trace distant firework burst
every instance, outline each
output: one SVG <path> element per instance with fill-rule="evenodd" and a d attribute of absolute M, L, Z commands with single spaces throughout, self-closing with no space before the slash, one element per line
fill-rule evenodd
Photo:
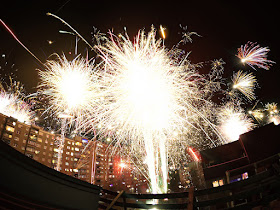
<path fill-rule="evenodd" d="M 57 60 L 50 60 L 44 65 L 48 68 L 45 70 L 40 70 L 39 73 L 41 80 L 40 87 L 40 93 L 46 97 L 51 105 L 51 106 L 48 108 L 57 113 L 57 115 L 67 114 L 73 117 L 79 118 L 83 116 L 87 109 L 88 111 L 94 102 L 94 101 L 99 100 L 98 93 L 95 81 L 92 72 L 94 68 L 93 64 L 86 60 L 78 56 L 73 61 L 68 61 L 65 56 L 61 57 L 57 55 Z"/>
<path fill-rule="evenodd" d="M 239 91 L 250 100 L 254 100 L 255 98 L 255 96 L 254 91 L 256 82 L 256 78 L 252 73 L 248 73 L 240 71 L 238 71 L 238 72 L 234 74 L 232 79 L 233 83 L 233 90 L 237 90 Z"/>
<path fill-rule="evenodd" d="M 237 57 L 240 58 L 242 63 L 247 64 L 255 70 L 256 70 L 255 67 L 262 68 L 266 70 L 270 70 L 269 69 L 272 65 L 274 62 L 270 60 L 267 59 L 267 55 L 270 50 L 268 47 L 259 47 L 261 46 L 256 43 L 248 42 L 244 46 L 242 45 L 239 49 L 238 47 L 238 52 Z"/>
<path fill-rule="evenodd" d="M 23 123 L 30 124 L 34 121 L 35 114 L 32 110 L 33 104 L 32 100 L 27 98 L 24 94 L 23 92 L 23 88 L 19 82 L 13 82 L 11 79 L 11 82 L 9 86 L 0 84 L 0 113 L 1 113 L 7 116 L 12 117 Z"/>
<path fill-rule="evenodd" d="M 224 137 L 226 143 L 238 140 L 240 135 L 249 131 L 253 129 L 255 125 L 254 124 L 252 119 L 248 117 L 244 111 L 240 106 L 239 104 L 231 103 L 233 102 L 228 102 L 225 106 L 221 108 L 219 113 L 218 116 L 219 127 L 220 131 Z"/>

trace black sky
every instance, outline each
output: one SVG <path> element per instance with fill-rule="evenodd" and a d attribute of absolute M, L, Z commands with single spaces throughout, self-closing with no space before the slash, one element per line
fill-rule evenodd
<path fill-rule="evenodd" d="M 118 1 L 60 0 L 38 1 L 30 0 L 25 1 L 17 0 L 9 2 L 2 7 L 1 18 L 14 32 L 18 37 L 43 63 L 53 53 L 64 54 L 74 53 L 75 37 L 67 34 L 60 34 L 58 30 L 71 30 L 58 20 L 45 14 L 49 12 L 55 14 L 64 19 L 90 42 L 93 26 L 105 33 L 111 28 L 116 33 L 123 32 L 123 27 L 126 27 L 130 37 L 134 36 L 139 29 L 145 28 L 149 30 L 152 24 L 157 28 L 162 24 L 168 29 L 168 36 L 165 42 L 168 47 L 177 43 L 181 37 L 178 33 L 182 31 L 179 25 L 188 26 L 188 31 L 195 31 L 203 37 L 193 37 L 195 42 L 186 44 L 183 48 L 187 51 L 192 51 L 190 58 L 192 62 L 198 62 L 221 58 L 226 62 L 225 69 L 225 75 L 229 76 L 240 69 L 253 72 L 257 77 L 260 87 L 257 91 L 260 100 L 264 102 L 279 101 L 279 62 L 279 15 L 277 1 L 203 1 L 129 1 Z M 37 69 L 43 67 L 15 41 L 9 33 L 1 25 L 0 30 L 0 55 L 5 53 L 10 60 L 15 63 L 18 69 L 18 78 L 25 86 L 29 92 L 34 91 L 38 82 Z M 236 56 L 237 48 L 248 41 L 257 42 L 262 46 L 268 46 L 271 50 L 268 58 L 276 62 L 269 71 L 261 69 L 255 71 L 241 64 Z M 80 53 L 85 55 L 87 46 L 80 41 L 78 47 Z M 47 40 L 55 41 L 52 45 L 47 44 Z M 94 56 L 90 51 L 89 55 Z"/>

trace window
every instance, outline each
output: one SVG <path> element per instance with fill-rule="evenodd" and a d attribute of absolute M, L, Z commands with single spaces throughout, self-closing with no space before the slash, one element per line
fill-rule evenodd
<path fill-rule="evenodd" d="M 75 145 L 77 146 L 81 146 L 83 144 L 79 142 L 76 142 Z"/>
<path fill-rule="evenodd" d="M 32 152 L 34 151 L 34 148 L 30 147 L 27 147 L 26 150 Z"/>
<path fill-rule="evenodd" d="M 64 164 L 68 166 L 70 164 L 68 162 L 64 162 L 66 163 Z"/>
<path fill-rule="evenodd" d="M 218 180 L 212 181 L 213 188 L 214 187 L 218 187 L 224 185 L 224 183 L 223 179 Z"/>
<path fill-rule="evenodd" d="M 19 138 L 18 137 L 14 137 L 15 142 L 16 141 L 19 141 Z"/>
<path fill-rule="evenodd" d="M 247 179 L 248 179 L 248 173 L 246 172 L 242 174 L 242 180 Z"/>

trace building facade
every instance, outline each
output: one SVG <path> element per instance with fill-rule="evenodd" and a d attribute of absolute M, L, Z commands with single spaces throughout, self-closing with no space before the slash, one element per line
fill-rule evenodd
<path fill-rule="evenodd" d="M 63 173 L 102 187 L 106 189 L 117 191 L 124 190 L 133 193 L 145 193 L 148 188 L 147 180 L 142 175 L 136 174 L 134 168 L 130 163 L 129 159 L 119 154 L 118 150 L 111 145 L 104 143 L 100 141 L 92 140 L 79 136 L 76 136 L 71 139 L 65 137 L 65 140 L 60 170 Z M 51 168 L 56 168 L 58 155 L 58 143 L 62 138 L 60 134 L 56 134 L 46 131 L 42 128 L 33 124 L 30 125 L 20 122 L 16 119 L 4 115 L 0 113 L 0 139 L 15 149 L 29 157 Z M 109 151 L 116 151 L 113 153 Z"/>

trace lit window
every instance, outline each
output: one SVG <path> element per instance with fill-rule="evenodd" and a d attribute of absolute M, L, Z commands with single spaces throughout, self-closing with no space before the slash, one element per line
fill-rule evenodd
<path fill-rule="evenodd" d="M 64 164 L 68 166 L 70 164 L 68 162 L 64 162 L 66 163 Z"/>
<path fill-rule="evenodd" d="M 79 148 L 75 148 L 75 151 L 79 151 Z"/>
<path fill-rule="evenodd" d="M 83 144 L 79 142 L 74 143 L 78 146 L 81 146 Z"/>
<path fill-rule="evenodd" d="M 60 151 L 56 148 L 54 148 L 54 152 L 57 152 Z"/>
<path fill-rule="evenodd" d="M 242 174 L 242 180 L 247 179 L 248 179 L 248 173 L 246 172 Z"/>
<path fill-rule="evenodd" d="M 213 187 L 218 187 L 224 185 L 224 183 L 223 179 L 219 179 L 221 180 L 216 180 L 212 182 Z"/>

